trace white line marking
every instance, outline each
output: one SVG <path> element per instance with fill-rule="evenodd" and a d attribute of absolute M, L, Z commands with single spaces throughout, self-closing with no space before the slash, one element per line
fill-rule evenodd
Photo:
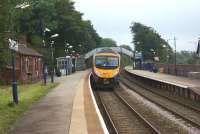
<path fill-rule="evenodd" d="M 104 134 L 109 134 L 108 130 L 106 126 L 102 116 L 98 107 L 93 93 L 91 87 L 90 79 L 91 75 L 91 72 L 88 79 L 89 85 L 90 93 L 92 97 L 93 103 L 94 105 L 98 116 L 102 127 L 104 132 Z"/>

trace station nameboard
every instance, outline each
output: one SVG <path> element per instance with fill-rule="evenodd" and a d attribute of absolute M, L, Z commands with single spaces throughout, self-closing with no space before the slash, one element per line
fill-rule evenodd
<path fill-rule="evenodd" d="M 135 55 L 135 59 L 141 59 L 142 61 L 143 57 L 141 52 L 136 52 Z"/>
<path fill-rule="evenodd" d="M 18 43 L 15 41 L 11 39 L 9 39 L 9 48 L 12 50 L 18 51 Z"/>

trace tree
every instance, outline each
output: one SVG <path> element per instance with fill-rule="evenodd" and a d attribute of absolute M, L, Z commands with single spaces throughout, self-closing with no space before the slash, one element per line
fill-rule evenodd
<path fill-rule="evenodd" d="M 117 45 L 116 41 L 112 40 L 114 39 L 108 38 L 103 38 L 101 41 L 100 47 L 116 47 Z"/>
<path fill-rule="evenodd" d="M 199 60 L 196 54 L 194 53 L 196 52 L 184 51 L 180 51 L 182 52 L 177 52 L 177 64 L 199 64 Z"/>
<path fill-rule="evenodd" d="M 169 55 L 171 60 L 172 56 L 172 53 L 173 55 L 172 49 L 168 43 L 162 38 L 161 37 L 153 28 L 146 26 L 140 23 L 133 23 L 131 27 L 130 26 L 133 37 L 133 41 L 135 48 L 136 51 L 142 52 L 145 60 L 151 59 L 155 56 L 158 56 L 160 60 L 160 62 L 167 62 L 167 55 Z"/>
<path fill-rule="evenodd" d="M 86 21 L 82 19 L 82 13 L 76 11 L 74 7 L 74 3 L 70 0 L 47 0 L 49 1 L 41 0 L 32 0 L 32 6 L 24 12 L 21 12 L 17 19 L 16 28 L 20 30 L 18 30 L 18 34 L 26 35 L 30 44 L 32 44 L 28 46 L 36 49 L 46 56 L 46 60 L 49 61 L 49 54 L 48 56 L 49 50 L 49 45 L 51 40 L 50 37 L 52 34 L 56 33 L 60 34 L 58 38 L 54 39 L 55 43 L 55 57 L 66 56 L 64 49 L 65 49 L 65 44 L 68 43 L 73 46 L 73 50 L 77 53 L 83 53 L 88 51 L 99 46 L 100 46 L 101 39 L 99 35 L 97 34 L 90 21 Z M 43 37 L 46 41 L 46 48 L 41 50 Z M 46 33 L 44 38 L 44 30 L 46 26 L 52 31 Z M 70 54 L 73 51 L 71 50 Z"/>
<path fill-rule="evenodd" d="M 9 20 L 9 11 L 8 13 L 10 3 L 9 2 L 8 0 L 2 0 L 0 4 L 0 21 L 1 19 L 0 24 L 0 71 L 1 73 L 3 69 L 4 69 L 7 64 L 9 64 L 10 60 L 10 52 L 6 43 L 8 43 L 5 40 L 5 31 L 9 30 L 7 28 Z"/>

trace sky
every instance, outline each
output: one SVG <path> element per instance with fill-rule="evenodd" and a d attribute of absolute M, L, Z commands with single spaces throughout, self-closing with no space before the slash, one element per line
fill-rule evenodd
<path fill-rule="evenodd" d="M 75 8 L 80 12 L 84 13 L 83 18 L 86 20 L 91 20 L 94 27 L 99 35 L 104 38 L 111 38 L 115 40 L 118 45 L 125 44 L 133 46 L 132 41 L 132 36 L 130 31 L 130 27 L 133 22 L 139 22 L 155 29 L 164 39 L 168 40 L 172 48 L 174 48 L 174 43 L 172 39 L 175 37 L 178 38 L 176 42 L 178 51 L 185 50 L 192 51 L 196 51 L 197 43 L 200 36 L 200 0 L 72 0 L 75 1 Z"/>

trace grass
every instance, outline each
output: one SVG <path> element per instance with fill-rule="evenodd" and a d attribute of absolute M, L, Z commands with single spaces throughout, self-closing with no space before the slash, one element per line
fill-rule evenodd
<path fill-rule="evenodd" d="M 0 134 L 4 134 L 8 133 L 8 131 L 13 125 L 19 116 L 27 110 L 30 106 L 32 104 L 38 100 L 43 96 L 47 94 L 50 90 L 58 85 L 57 83 L 53 84 L 49 83 L 45 86 L 40 83 L 35 83 L 37 84 L 22 85 L 18 86 L 19 105 L 13 105 L 12 102 L 12 92 L 11 87 L 5 86 L 0 86 Z"/>

